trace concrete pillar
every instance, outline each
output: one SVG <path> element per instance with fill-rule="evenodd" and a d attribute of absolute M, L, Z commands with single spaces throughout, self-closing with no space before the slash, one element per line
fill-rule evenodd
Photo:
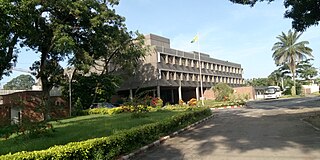
<path fill-rule="evenodd" d="M 181 80 L 179 86 L 178 90 L 179 100 L 183 99 L 182 98 L 182 93 Z"/>
<path fill-rule="evenodd" d="M 174 89 L 171 89 L 171 102 L 174 103 Z"/>
<path fill-rule="evenodd" d="M 160 86 L 157 86 L 157 97 L 161 97 L 160 90 Z"/>
<path fill-rule="evenodd" d="M 199 87 L 196 87 L 196 98 L 198 102 L 199 100 Z"/>
<path fill-rule="evenodd" d="M 130 92 L 129 98 L 132 100 L 133 98 L 133 93 L 132 89 L 129 90 Z"/>

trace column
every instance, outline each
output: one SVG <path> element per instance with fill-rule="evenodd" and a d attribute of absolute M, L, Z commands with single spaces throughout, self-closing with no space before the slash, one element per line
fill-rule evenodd
<path fill-rule="evenodd" d="M 180 81 L 178 90 L 179 100 L 183 99 L 182 98 L 182 92 L 181 89 L 182 91 L 181 83 L 181 79 Z"/>
<path fill-rule="evenodd" d="M 160 86 L 157 86 L 157 97 L 161 98 L 159 97 L 161 97 L 160 92 Z"/>
<path fill-rule="evenodd" d="M 130 92 L 129 98 L 132 100 L 133 98 L 133 94 L 132 89 L 129 90 Z"/>
<path fill-rule="evenodd" d="M 199 100 L 199 87 L 196 87 L 196 98 L 198 102 Z"/>
<path fill-rule="evenodd" d="M 171 89 L 171 102 L 174 103 L 174 89 Z"/>

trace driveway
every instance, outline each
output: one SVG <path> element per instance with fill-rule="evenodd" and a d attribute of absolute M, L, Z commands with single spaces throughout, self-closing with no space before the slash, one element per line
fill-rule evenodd
<path fill-rule="evenodd" d="M 320 132 L 316 130 L 300 119 L 314 113 L 320 111 L 320 100 L 317 96 L 316 98 L 307 98 L 280 100 L 274 100 L 254 102 L 250 102 L 248 108 L 228 110 L 221 110 L 214 112 L 215 117 L 194 129 L 183 133 L 173 138 L 168 140 L 163 144 L 158 147 L 154 147 L 134 159 L 153 160 L 193 159 L 224 160 L 233 159 L 240 160 L 279 159 L 320 160 Z"/>

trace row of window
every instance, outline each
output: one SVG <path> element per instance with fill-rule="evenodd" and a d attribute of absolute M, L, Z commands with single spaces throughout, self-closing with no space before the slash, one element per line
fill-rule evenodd
<path fill-rule="evenodd" d="M 193 81 L 200 81 L 200 78 L 199 74 L 184 73 L 167 71 L 161 71 L 161 79 L 170 80 L 176 80 Z M 209 75 L 202 75 L 202 81 L 205 82 L 211 82 L 218 83 L 220 82 L 234 84 L 243 84 L 243 79 L 241 78 L 226 77 Z"/>
<path fill-rule="evenodd" d="M 199 61 L 197 60 L 185 58 L 180 57 L 176 56 L 169 55 L 161 53 L 158 53 L 158 62 L 162 62 L 166 63 L 179 65 L 193 67 L 199 68 Z M 201 61 L 201 68 L 216 71 L 221 71 L 229 73 L 242 74 L 242 69 L 240 68 L 230 66 L 220 65 L 222 64 L 217 64 L 206 62 Z"/>

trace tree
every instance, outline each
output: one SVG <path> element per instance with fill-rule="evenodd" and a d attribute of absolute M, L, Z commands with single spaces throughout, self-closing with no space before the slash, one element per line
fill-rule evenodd
<path fill-rule="evenodd" d="M 263 87 L 273 85 L 273 83 L 271 79 L 267 78 L 254 78 L 247 81 L 247 82 L 249 86 L 258 87 Z"/>
<path fill-rule="evenodd" d="M 35 80 L 31 77 L 33 76 L 27 75 L 21 75 L 19 76 L 15 78 L 14 78 L 6 84 L 4 85 L 4 89 L 7 90 L 31 90 L 33 85 L 35 84 Z"/>
<path fill-rule="evenodd" d="M 124 22 L 124 18 L 117 14 L 112 7 L 118 4 L 118 0 L 87 0 L 77 1 L 61 0 L 57 1 L 53 0 L 44 1 L 40 0 L 30 0 L 26 1 L 14 0 L 8 0 L 4 1 L 0 1 L 0 22 L 9 22 L 7 23 L 1 23 L 0 29 L 5 29 L 8 33 L 4 36 L 0 36 L 1 45 L 0 49 L 4 50 L 1 56 L 6 55 L 5 63 L 0 65 L 0 71 L 5 71 L 12 65 L 10 62 L 16 60 L 7 52 L 14 49 L 16 45 L 30 49 L 39 54 L 41 58 L 33 64 L 31 68 L 36 76 L 41 79 L 43 93 L 44 107 L 42 108 L 44 113 L 48 113 L 47 105 L 46 101 L 48 100 L 49 92 L 53 86 L 59 85 L 65 78 L 63 75 L 63 68 L 58 64 L 68 56 L 70 59 L 69 63 L 85 73 L 89 71 L 93 64 L 104 55 L 108 55 L 106 60 L 110 65 L 106 65 L 108 69 L 116 64 L 120 64 L 120 66 L 128 66 L 136 64 L 134 60 L 141 58 L 144 55 L 135 41 L 133 33 L 127 31 Z M 6 39 L 11 39 L 10 44 L 3 45 Z M 126 55 L 131 58 L 126 59 Z"/>
<path fill-rule="evenodd" d="M 230 96 L 232 95 L 234 91 L 231 87 L 224 83 L 219 83 L 213 87 L 213 90 L 215 95 L 215 99 L 219 101 L 225 100 L 229 100 Z"/>
<path fill-rule="evenodd" d="M 308 59 L 303 61 L 302 61 L 297 64 L 297 73 L 300 78 L 305 80 L 306 81 L 310 80 L 312 78 L 317 76 L 318 74 L 318 72 L 316 68 L 312 66 L 313 65 L 309 62 L 314 59 Z"/>
<path fill-rule="evenodd" d="M 291 32 L 293 31 L 289 30 L 287 36 L 283 31 L 281 36 L 280 34 L 277 38 L 280 41 L 275 43 L 272 49 L 272 51 L 274 51 L 272 56 L 274 60 L 276 65 L 285 64 L 287 64 L 291 72 L 294 85 L 293 84 L 292 94 L 296 96 L 296 89 L 295 91 L 296 85 L 295 86 L 296 68 L 296 63 L 297 63 L 306 58 L 306 56 L 312 56 L 312 49 L 306 46 L 310 42 L 306 41 L 297 42 L 302 33 L 299 34 L 297 31 Z"/>
<path fill-rule="evenodd" d="M 284 16 L 285 18 L 289 18 L 293 19 L 292 23 L 292 27 L 294 28 L 298 31 L 303 31 L 307 29 L 309 27 L 314 25 L 318 25 L 320 20 L 320 5 L 319 0 L 284 0 L 284 5 L 287 10 L 285 11 Z M 262 1 L 271 2 L 275 0 L 230 0 L 231 2 L 236 3 L 253 6 L 258 2 L 264 2 Z"/>

